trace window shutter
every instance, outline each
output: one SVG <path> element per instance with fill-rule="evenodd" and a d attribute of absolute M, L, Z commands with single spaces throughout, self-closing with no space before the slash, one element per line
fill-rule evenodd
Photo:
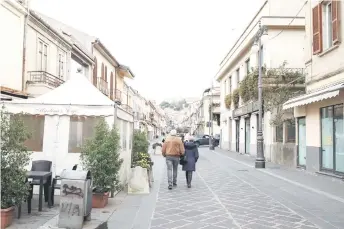
<path fill-rule="evenodd" d="M 340 1 L 334 0 L 331 5 L 332 7 L 332 39 L 333 45 L 336 45 L 339 41 L 339 19 L 340 15 L 339 13 Z"/>
<path fill-rule="evenodd" d="M 94 64 L 93 75 L 93 82 L 94 86 L 97 86 L 97 60 L 95 57 L 94 61 L 95 65 Z"/>
<path fill-rule="evenodd" d="M 318 4 L 317 6 L 313 8 L 312 12 L 312 16 L 313 20 L 312 19 L 313 27 L 313 54 L 317 54 L 321 52 L 322 52 L 322 14 L 321 10 L 322 10 L 321 4 Z"/>
<path fill-rule="evenodd" d="M 114 98 L 113 95 L 114 97 L 113 84 L 113 72 L 111 72 L 110 75 L 110 98 L 113 99 Z"/>
<path fill-rule="evenodd" d="M 107 66 L 105 66 L 105 74 L 104 79 L 107 83 Z"/>

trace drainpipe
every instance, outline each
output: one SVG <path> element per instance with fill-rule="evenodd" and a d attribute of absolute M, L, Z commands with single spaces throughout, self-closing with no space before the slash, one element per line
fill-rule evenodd
<path fill-rule="evenodd" d="M 25 85 L 26 85 L 25 80 L 25 75 L 26 67 L 25 69 L 26 61 L 26 46 L 27 30 L 29 15 L 30 14 L 29 5 L 30 0 L 27 0 L 26 3 L 26 11 L 27 11 L 24 17 L 24 28 L 23 33 L 24 31 L 23 38 L 23 47 L 22 64 L 22 91 L 24 92 L 26 88 Z"/>

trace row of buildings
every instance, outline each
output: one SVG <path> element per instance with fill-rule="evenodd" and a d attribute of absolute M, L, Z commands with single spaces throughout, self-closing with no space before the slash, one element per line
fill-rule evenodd
<path fill-rule="evenodd" d="M 326 1 L 274 0 L 266 0 L 221 63 L 216 78 L 221 87 L 220 100 L 220 110 L 221 148 L 255 156 L 257 152 L 257 132 L 259 104 L 257 102 L 257 75 L 259 53 L 261 54 L 263 81 L 263 98 L 264 104 L 263 121 L 264 151 L 266 159 L 275 163 L 283 164 L 294 167 L 304 167 L 307 171 L 343 176 L 344 172 L 344 104 L 344 47 L 341 40 L 344 35 L 344 24 L 339 22 L 344 20 L 344 2 L 333 0 Z M 257 33 L 265 29 L 261 39 L 263 45 L 259 48 L 256 43 Z"/>
<path fill-rule="evenodd" d="M 343 57 L 344 49 L 341 38 L 344 37 L 344 24 L 339 22 L 344 20 L 344 2 L 333 0 L 326 1 L 274 0 L 267 0 L 262 5 L 222 61 L 215 78 L 220 85 L 220 90 L 218 94 L 207 89 L 201 100 L 191 106 L 188 116 L 184 121 L 194 134 L 221 134 L 220 148 L 248 155 L 256 156 L 257 150 L 258 112 L 259 106 L 257 99 L 258 89 L 258 58 L 261 57 L 263 94 L 263 114 L 262 127 L 264 139 L 264 154 L 267 161 L 294 167 L 300 167 L 312 172 L 324 173 L 336 176 L 343 176 L 344 172 L 344 61 Z M 212 111 L 214 128 L 210 128 L 209 105 L 212 100 L 214 105 Z M 261 48 L 257 45 L 258 31 L 261 36 Z"/>
<path fill-rule="evenodd" d="M 157 135 L 161 135 L 166 127 L 165 114 L 154 102 L 144 98 L 138 91 L 127 85 L 126 80 L 133 80 L 135 76 L 130 68 L 120 63 L 112 52 L 97 38 L 38 12 L 29 9 L 25 1 L 6 0 L 1 2 L 0 9 L 0 21 L 6 23 L 1 23 L 1 31 L 6 31 L 6 36 L 1 36 L 0 50 L 2 50 L 0 83 L 1 87 L 1 100 L 24 99 L 39 96 L 57 88 L 75 74 L 82 74 L 101 92 L 120 105 L 118 107 L 133 117 L 135 129 L 146 131 L 150 140 Z M 41 150 L 43 144 L 37 143 L 36 150 Z M 121 135 L 129 135 L 129 133 L 121 131 Z M 125 137 L 131 139 L 130 135 Z"/>

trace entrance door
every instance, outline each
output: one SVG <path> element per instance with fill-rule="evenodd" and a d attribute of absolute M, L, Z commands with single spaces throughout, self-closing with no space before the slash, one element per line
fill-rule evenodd
<path fill-rule="evenodd" d="M 245 153 L 249 153 L 250 151 L 250 118 L 246 118 L 245 121 Z"/>
<path fill-rule="evenodd" d="M 298 165 L 301 166 L 306 166 L 306 121 L 304 117 L 298 119 Z"/>
<path fill-rule="evenodd" d="M 236 152 L 239 152 L 239 148 L 240 136 L 240 120 L 236 120 Z"/>
<path fill-rule="evenodd" d="M 331 107 L 327 107 L 321 108 L 321 161 L 321 165 L 322 169 L 327 170 L 333 170 L 334 168 L 334 153 L 333 134 L 334 130 L 333 123 L 333 106 L 329 106 Z"/>

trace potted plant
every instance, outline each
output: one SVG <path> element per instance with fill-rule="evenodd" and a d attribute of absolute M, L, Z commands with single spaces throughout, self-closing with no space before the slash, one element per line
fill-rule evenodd
<path fill-rule="evenodd" d="M 0 131 L 1 135 L 1 229 L 5 228 L 12 223 L 14 207 L 24 201 L 28 197 L 29 186 L 25 183 L 26 177 L 26 171 L 25 166 L 29 165 L 30 158 L 30 154 L 24 144 L 25 140 L 29 139 L 29 135 L 21 118 L 17 115 L 10 117 L 2 107 L 1 114 L 1 127 Z"/>
<path fill-rule="evenodd" d="M 109 192 L 113 189 L 119 189 L 119 182 L 118 173 L 123 161 L 120 157 L 120 136 L 114 125 L 111 130 L 110 130 L 108 125 L 104 119 L 101 119 L 95 128 L 95 133 L 93 138 L 87 140 L 82 148 L 81 161 L 84 168 L 90 171 L 93 179 L 93 187 L 92 208 L 103 208 L 108 204 Z"/>

